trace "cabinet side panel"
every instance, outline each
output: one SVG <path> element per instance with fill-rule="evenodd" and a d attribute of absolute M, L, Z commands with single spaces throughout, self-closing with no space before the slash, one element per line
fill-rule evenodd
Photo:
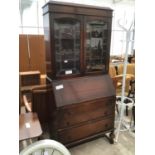
<path fill-rule="evenodd" d="M 108 50 L 107 54 L 106 58 L 107 56 L 106 63 L 106 73 L 109 73 L 109 67 L 110 53 L 111 40 L 111 36 L 112 22 L 112 18 L 107 18 L 108 24 L 108 34 L 107 47 L 107 52 Z"/>
<path fill-rule="evenodd" d="M 49 14 L 45 14 L 43 17 L 44 31 L 44 37 L 45 47 L 45 51 L 46 55 L 45 53 L 46 72 L 47 76 L 52 79 L 52 63 L 51 48 L 51 42 L 50 27 L 50 16 Z"/>

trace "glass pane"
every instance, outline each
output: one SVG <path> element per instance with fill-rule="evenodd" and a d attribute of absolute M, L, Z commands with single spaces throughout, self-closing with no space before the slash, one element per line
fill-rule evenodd
<path fill-rule="evenodd" d="M 79 73 L 80 67 L 80 23 L 79 21 L 72 18 L 60 18 L 54 20 L 54 30 L 55 46 L 56 62 L 56 66 L 57 72 L 56 70 L 57 75 L 74 74 L 75 74 Z"/>
<path fill-rule="evenodd" d="M 86 34 L 87 32 L 86 39 L 86 71 L 88 72 L 97 71 L 101 71 L 105 69 L 106 56 L 107 48 L 107 42 L 108 34 L 107 23 L 103 21 L 97 20 L 95 21 L 87 22 L 86 29 Z"/>

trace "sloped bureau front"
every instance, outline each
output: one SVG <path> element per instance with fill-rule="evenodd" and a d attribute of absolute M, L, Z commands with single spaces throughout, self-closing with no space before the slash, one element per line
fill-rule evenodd
<path fill-rule="evenodd" d="M 115 100 L 115 91 L 112 84 L 112 81 L 108 75 L 98 75 L 100 76 L 86 77 L 81 77 L 73 79 L 63 80 L 57 80 L 53 81 L 53 86 L 55 99 L 56 109 L 54 115 L 52 115 L 51 130 L 51 137 L 55 138 L 59 141 L 68 146 L 72 146 L 99 136 L 103 135 L 108 132 L 113 134 L 114 128 L 114 122 Z M 112 137 L 110 142 L 114 142 L 113 141 Z M 71 100 L 68 99 L 71 98 Z"/>

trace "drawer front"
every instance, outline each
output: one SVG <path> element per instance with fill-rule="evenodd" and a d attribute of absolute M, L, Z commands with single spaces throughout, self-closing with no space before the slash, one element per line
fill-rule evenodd
<path fill-rule="evenodd" d="M 97 101 L 99 102 L 83 103 L 83 105 L 74 106 L 73 108 L 63 109 L 59 111 L 58 112 L 57 114 L 58 128 L 63 128 L 74 125 L 78 123 L 79 123 L 95 119 L 101 117 L 112 115 L 114 114 L 114 102 L 104 101 Z"/>
<path fill-rule="evenodd" d="M 59 131 L 58 134 L 58 138 L 60 142 L 65 143 L 71 142 L 74 141 L 88 137 L 101 132 L 109 130 L 113 128 L 113 123 L 114 125 L 113 120 L 115 119 L 111 118 L 107 118 L 109 119 L 94 121 L 95 122 L 90 122 L 84 125 L 78 127 L 72 128 L 69 129 L 69 128 L 62 131 Z"/>

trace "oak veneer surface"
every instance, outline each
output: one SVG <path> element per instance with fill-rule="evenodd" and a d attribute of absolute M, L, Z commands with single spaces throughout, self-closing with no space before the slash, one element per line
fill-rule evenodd
<path fill-rule="evenodd" d="M 44 39 L 44 35 L 29 35 L 31 34 L 25 35 L 27 34 L 19 35 L 19 70 L 20 72 L 31 71 L 39 70 L 42 73 L 40 74 L 44 74 L 46 73 L 45 62 L 45 48 Z M 29 48 L 28 46 L 29 44 Z"/>
<path fill-rule="evenodd" d="M 56 103 L 58 107 L 65 106 L 70 104 L 74 104 L 87 101 L 110 96 L 115 96 L 115 90 L 113 86 L 111 78 L 110 79 L 109 75 L 98 75 L 100 76 L 81 77 L 73 79 L 65 80 L 54 80 L 53 83 L 53 88 L 55 96 Z M 56 89 L 60 87 L 64 87 L 61 89 Z"/>

